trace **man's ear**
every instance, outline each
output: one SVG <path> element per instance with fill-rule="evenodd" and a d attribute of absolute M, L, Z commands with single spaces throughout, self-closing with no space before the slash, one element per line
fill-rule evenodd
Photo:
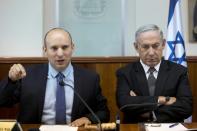
<path fill-rule="evenodd" d="M 162 46 L 162 48 L 165 48 L 166 43 L 166 39 L 163 39 Z"/>
<path fill-rule="evenodd" d="M 166 42 L 166 39 L 163 39 L 163 43 L 165 46 Z"/>
<path fill-rule="evenodd" d="M 74 53 L 75 49 L 75 44 L 73 42 L 71 46 L 72 50 L 72 55 Z"/>
<path fill-rule="evenodd" d="M 43 55 L 46 56 L 47 56 L 47 51 L 46 46 L 43 46 Z"/>
<path fill-rule="evenodd" d="M 73 42 L 72 44 L 72 48 L 74 51 L 75 47 L 75 44 Z"/>
<path fill-rule="evenodd" d="M 135 41 L 134 43 L 134 46 L 137 51 L 138 49 L 138 45 Z"/>

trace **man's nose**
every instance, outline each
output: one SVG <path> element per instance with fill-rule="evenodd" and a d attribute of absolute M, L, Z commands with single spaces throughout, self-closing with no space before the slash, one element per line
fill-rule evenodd
<path fill-rule="evenodd" d="M 63 54 L 63 52 L 62 48 L 58 48 L 57 53 L 58 56 L 62 56 Z"/>
<path fill-rule="evenodd" d="M 151 46 L 148 51 L 149 55 L 154 55 L 154 51 L 155 51 Z"/>

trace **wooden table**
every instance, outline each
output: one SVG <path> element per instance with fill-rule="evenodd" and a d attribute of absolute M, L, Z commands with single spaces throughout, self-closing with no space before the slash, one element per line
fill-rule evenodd
<path fill-rule="evenodd" d="M 145 131 L 144 124 L 142 123 L 138 123 L 140 124 L 121 124 L 120 127 L 120 131 Z M 23 124 L 21 125 L 24 131 L 28 131 L 29 129 L 38 128 L 41 126 L 38 124 Z M 197 124 L 196 122 L 194 123 L 186 124 L 184 123 L 183 125 L 188 128 L 197 128 Z M 86 129 L 82 127 L 81 127 L 77 130 L 80 131 L 93 131 L 95 130 Z"/>

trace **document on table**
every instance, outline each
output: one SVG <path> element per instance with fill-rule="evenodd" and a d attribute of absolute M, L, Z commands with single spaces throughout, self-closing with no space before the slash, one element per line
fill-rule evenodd
<path fill-rule="evenodd" d="M 180 123 L 146 123 L 144 124 L 145 126 L 146 131 L 185 131 L 189 130 Z"/>
<path fill-rule="evenodd" d="M 41 125 L 39 129 L 41 130 L 39 131 L 77 131 L 78 129 L 78 127 L 73 127 L 66 125 Z"/>

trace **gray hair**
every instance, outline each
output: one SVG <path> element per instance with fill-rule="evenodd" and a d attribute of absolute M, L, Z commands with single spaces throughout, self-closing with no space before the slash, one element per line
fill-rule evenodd
<path fill-rule="evenodd" d="M 160 33 L 160 37 L 162 41 L 163 39 L 163 33 L 161 29 L 156 25 L 152 24 L 147 24 L 149 25 L 146 25 L 139 27 L 135 34 L 135 41 L 137 42 L 138 39 L 141 33 L 147 32 L 150 31 L 158 31 Z"/>

